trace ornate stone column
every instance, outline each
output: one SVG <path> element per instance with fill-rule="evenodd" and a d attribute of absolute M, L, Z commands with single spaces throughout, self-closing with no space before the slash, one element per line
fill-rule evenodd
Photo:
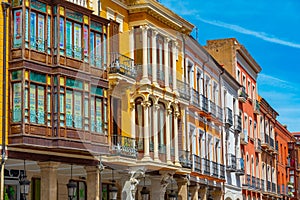
<path fill-rule="evenodd" d="M 154 117 L 153 115 L 153 123 L 154 121 L 153 125 L 154 139 L 154 161 L 156 161 L 160 162 L 159 158 L 158 141 L 158 111 L 160 107 L 158 104 L 155 104 L 154 106 L 153 113 Z"/>
<path fill-rule="evenodd" d="M 170 125 L 170 117 L 168 117 L 172 114 L 172 110 L 171 109 L 167 109 L 166 112 L 166 154 L 167 164 L 169 164 L 173 165 L 171 158 L 171 144 L 170 146 L 171 141 L 169 140 L 171 140 Z"/>
<path fill-rule="evenodd" d="M 150 84 L 150 80 L 148 78 L 148 65 L 147 52 L 148 48 L 147 44 L 148 34 L 148 26 L 143 26 L 142 29 L 143 46 L 143 76 L 141 82 L 143 84 Z"/>
<path fill-rule="evenodd" d="M 198 191 L 200 195 L 201 199 L 207 199 L 208 195 L 207 196 L 208 187 L 206 186 L 202 186 L 204 187 L 200 187 L 199 191 Z"/>
<path fill-rule="evenodd" d="M 87 200 L 99 200 L 100 196 L 100 178 L 99 173 L 100 173 L 98 168 L 96 167 L 98 166 L 86 166 L 85 168 L 87 175 L 87 182 L 86 180 L 87 188 Z"/>
<path fill-rule="evenodd" d="M 54 162 L 48 161 L 50 162 L 41 162 L 37 164 L 39 165 L 41 172 L 41 199 L 46 200 L 57 200 L 58 193 L 57 190 L 57 169 L 60 164 L 59 162 Z M 67 190 L 67 186 L 65 189 Z"/>
<path fill-rule="evenodd" d="M 152 32 L 152 78 L 153 84 L 156 84 L 157 86 L 157 44 L 156 46 L 157 40 L 157 32 L 158 31 L 154 30 Z"/>
<path fill-rule="evenodd" d="M 200 188 L 200 187 L 197 183 L 197 185 L 190 187 L 191 193 L 191 199 L 194 200 L 198 200 L 198 192 Z"/>
<path fill-rule="evenodd" d="M 169 38 L 165 38 L 164 41 L 164 63 L 165 71 L 164 69 L 165 73 L 165 83 L 166 89 L 169 89 L 170 91 L 169 84 L 169 53 L 170 53 L 168 48 L 168 44 L 170 40 Z"/>
<path fill-rule="evenodd" d="M 179 146 L 178 141 L 178 118 L 180 114 L 180 112 L 179 111 L 175 111 L 174 116 L 174 138 L 175 154 L 175 165 L 180 166 L 181 166 L 179 160 L 179 153 L 178 144 Z"/>
<path fill-rule="evenodd" d="M 149 101 L 146 101 L 142 102 L 142 103 L 144 115 L 144 156 L 143 160 L 151 160 L 150 154 L 149 139 L 149 117 L 149 109 L 150 105 L 151 105 Z"/>

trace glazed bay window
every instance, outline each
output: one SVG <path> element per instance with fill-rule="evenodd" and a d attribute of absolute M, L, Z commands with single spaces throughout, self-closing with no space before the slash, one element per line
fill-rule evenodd
<path fill-rule="evenodd" d="M 60 77 L 60 110 L 60 126 L 65 127 L 82 129 L 83 127 L 83 117 L 82 119 L 83 113 L 83 83 L 84 85 L 83 81 L 68 78 Z"/>
<path fill-rule="evenodd" d="M 105 28 L 102 24 L 92 21 L 91 22 L 90 41 L 90 62 L 92 66 L 105 69 L 105 67 L 107 63 L 107 57 L 106 53 L 107 49 L 107 40 L 105 32 L 106 29 Z"/>
<path fill-rule="evenodd" d="M 24 107 L 24 122 L 26 123 L 41 124 L 51 126 L 51 87 L 50 85 L 51 81 L 51 77 L 47 75 L 38 73 L 31 71 L 13 71 L 11 75 L 12 93 L 12 122 L 22 122 L 22 111 Z M 21 79 L 23 73 L 25 73 L 24 76 L 25 81 L 24 82 L 25 85 L 22 84 L 22 77 Z"/>
<path fill-rule="evenodd" d="M 91 131 L 94 132 L 102 134 L 107 134 L 108 124 L 107 111 L 107 99 L 103 97 L 106 92 L 103 88 L 92 86 L 91 89 L 90 111 L 91 115 L 90 122 Z"/>
<path fill-rule="evenodd" d="M 56 31 L 55 34 L 55 42 L 58 42 L 59 44 L 60 51 L 60 55 L 69 57 L 81 60 L 83 59 L 83 51 L 87 56 L 87 53 L 85 45 L 87 44 L 86 42 L 82 42 L 82 38 L 84 38 L 84 40 L 87 40 L 86 36 L 87 36 L 88 29 L 86 25 L 85 27 L 83 24 L 84 15 L 80 13 L 66 9 L 62 7 L 59 7 L 59 21 L 55 15 L 54 23 L 54 24 L 59 26 L 58 29 L 58 35 Z M 55 9 L 55 13 L 56 15 L 56 7 Z M 56 43 L 54 47 L 57 47 Z"/>

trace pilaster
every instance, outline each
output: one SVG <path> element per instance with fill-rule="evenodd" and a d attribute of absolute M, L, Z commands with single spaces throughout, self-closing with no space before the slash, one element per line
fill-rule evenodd
<path fill-rule="evenodd" d="M 41 174 L 41 199 L 46 200 L 57 200 L 57 169 L 60 164 L 59 162 L 53 162 L 49 161 L 51 162 L 41 162 L 37 164 L 40 166 Z"/>
<path fill-rule="evenodd" d="M 100 174 L 99 169 L 95 166 L 86 166 L 85 168 L 87 175 L 87 182 L 86 180 L 87 188 L 87 200 L 99 200 L 100 198 Z"/>

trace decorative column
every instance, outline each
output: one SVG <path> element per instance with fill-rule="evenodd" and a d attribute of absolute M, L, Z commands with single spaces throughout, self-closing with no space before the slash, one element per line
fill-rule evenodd
<path fill-rule="evenodd" d="M 170 90 L 169 85 L 169 53 L 170 53 L 168 48 L 168 44 L 170 40 L 169 38 L 165 38 L 164 43 L 164 63 L 165 71 L 164 69 L 165 73 L 165 83 L 166 89 Z"/>
<path fill-rule="evenodd" d="M 159 158 L 158 147 L 158 133 L 159 135 L 158 130 L 158 111 L 160 107 L 158 104 L 155 104 L 154 106 L 153 113 L 154 117 L 153 115 L 153 123 L 154 121 L 153 125 L 154 139 L 154 161 L 156 161 L 160 162 Z"/>
<path fill-rule="evenodd" d="M 177 46 L 177 42 L 173 42 L 172 45 L 172 61 L 173 67 L 172 65 L 173 69 L 172 67 L 173 72 L 172 70 L 173 76 L 172 75 L 173 80 L 173 90 L 176 91 L 177 91 L 177 85 L 176 70 L 177 72 L 176 67 L 176 56 Z"/>
<path fill-rule="evenodd" d="M 135 131 L 135 103 L 132 102 L 130 105 L 131 113 L 131 120 L 130 118 L 131 126 L 131 136 L 133 139 L 133 146 L 134 148 L 136 143 L 135 138 L 136 138 Z"/>
<path fill-rule="evenodd" d="M 199 189 L 201 190 L 198 191 L 200 195 L 201 199 L 207 199 L 208 195 L 207 196 L 208 188 L 209 187 L 205 186 Z"/>
<path fill-rule="evenodd" d="M 141 82 L 143 84 L 150 84 L 150 80 L 148 78 L 148 65 L 147 52 L 148 48 L 147 44 L 148 32 L 148 28 L 147 26 L 143 26 L 142 29 L 143 46 L 143 76 Z"/>
<path fill-rule="evenodd" d="M 176 181 L 177 181 L 178 189 L 178 200 L 187 200 L 188 198 L 188 180 L 185 178 L 177 178 Z"/>
<path fill-rule="evenodd" d="M 53 162 L 49 161 L 51 162 L 41 162 L 37 164 L 39 165 L 41 172 L 41 199 L 46 200 L 57 200 L 58 195 L 57 188 L 57 169 L 60 164 L 59 162 Z M 67 190 L 67 186 L 65 186 L 65 190 Z"/>
<path fill-rule="evenodd" d="M 134 27 L 131 27 L 130 31 L 129 32 L 129 46 L 130 58 L 133 59 L 134 59 L 134 30 L 135 32 Z"/>
<path fill-rule="evenodd" d="M 142 103 L 144 114 L 144 156 L 143 160 L 151 160 L 150 154 L 149 139 L 149 124 L 148 126 L 149 120 L 149 109 L 150 105 L 151 105 L 149 101 L 146 101 L 142 102 Z"/>
<path fill-rule="evenodd" d="M 87 175 L 87 182 L 86 180 L 87 188 L 87 200 L 99 200 L 100 194 L 100 174 L 99 169 L 95 166 L 86 166 L 85 168 Z"/>
<path fill-rule="evenodd" d="M 200 188 L 199 184 L 196 185 L 191 187 L 190 186 L 191 194 L 191 200 L 198 200 L 198 192 Z"/>
<path fill-rule="evenodd" d="M 170 135 L 171 137 L 170 128 L 170 120 L 169 122 L 170 118 L 170 117 L 168 116 L 172 114 L 172 110 L 168 108 L 166 111 L 166 152 L 167 164 L 169 164 L 173 165 L 171 158 L 171 148 L 170 150 L 171 146 L 170 143 L 171 138 Z"/>
<path fill-rule="evenodd" d="M 179 154 L 178 150 L 179 152 L 178 145 L 179 145 L 178 142 L 178 118 L 180 114 L 180 112 L 179 111 L 175 111 L 174 116 L 174 141 L 175 145 L 174 143 L 175 149 L 175 165 L 180 166 L 181 166 L 179 160 Z"/>
<path fill-rule="evenodd" d="M 154 85 L 157 85 L 157 45 L 156 47 L 157 39 L 157 32 L 158 31 L 154 30 L 152 32 L 152 80 Z"/>

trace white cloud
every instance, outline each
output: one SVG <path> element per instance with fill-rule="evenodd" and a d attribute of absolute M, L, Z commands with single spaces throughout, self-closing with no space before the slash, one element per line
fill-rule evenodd
<path fill-rule="evenodd" d="M 294 86 L 293 83 L 289 82 L 279 78 L 272 76 L 264 74 L 259 74 L 258 79 L 259 85 L 263 86 L 264 85 L 273 87 L 277 88 L 293 90 L 293 91 L 298 90 L 298 87 Z"/>
<path fill-rule="evenodd" d="M 282 40 L 282 39 L 271 36 L 263 32 L 260 32 L 247 29 L 240 26 L 223 22 L 219 21 L 211 20 L 207 20 L 202 18 L 197 15 L 197 19 L 205 23 L 220 27 L 232 30 L 236 32 L 248 35 L 250 35 L 268 42 L 274 43 L 291 47 L 296 48 L 300 48 L 300 44 L 291 42 L 289 41 Z"/>

